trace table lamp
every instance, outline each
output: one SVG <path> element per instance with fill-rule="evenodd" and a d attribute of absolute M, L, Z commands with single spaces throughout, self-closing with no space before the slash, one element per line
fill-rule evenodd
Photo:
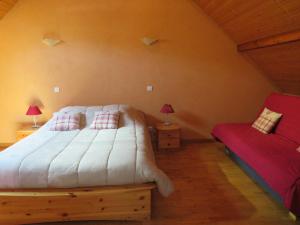
<path fill-rule="evenodd" d="M 27 109 L 26 115 L 31 116 L 33 117 L 33 121 L 34 123 L 32 127 L 34 128 L 38 128 L 41 126 L 37 125 L 37 116 L 42 114 L 42 113 L 38 106 L 34 105 L 30 105 L 32 106 L 29 106 L 28 111 Z"/>
<path fill-rule="evenodd" d="M 166 114 L 166 119 L 164 123 L 164 125 L 170 125 L 172 124 L 169 119 L 169 115 L 170 113 L 174 113 L 175 112 L 171 105 L 169 104 L 164 104 L 161 109 L 160 112 Z"/>

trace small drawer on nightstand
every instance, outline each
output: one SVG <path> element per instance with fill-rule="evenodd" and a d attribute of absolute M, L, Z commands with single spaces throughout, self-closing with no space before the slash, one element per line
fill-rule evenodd
<path fill-rule="evenodd" d="M 158 145 L 159 143 L 159 148 L 163 149 L 172 148 L 179 148 L 180 146 L 180 139 L 178 138 L 169 138 L 167 139 L 160 139 Z"/>
<path fill-rule="evenodd" d="M 159 139 L 174 138 L 180 138 L 180 132 L 176 130 L 177 131 L 160 131 L 159 134 Z"/>
<path fill-rule="evenodd" d="M 159 123 L 161 124 L 157 124 L 156 127 L 158 134 L 158 141 L 157 143 L 158 149 L 175 149 L 180 148 L 180 127 L 176 124 L 167 124 Z"/>

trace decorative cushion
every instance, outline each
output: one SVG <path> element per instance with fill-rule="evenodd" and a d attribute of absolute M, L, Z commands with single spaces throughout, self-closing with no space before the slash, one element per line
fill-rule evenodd
<path fill-rule="evenodd" d="M 53 122 L 51 123 L 50 128 L 51 131 L 66 131 L 75 130 L 80 128 L 80 113 L 75 113 L 71 114 L 65 113 L 56 113 L 58 114 L 54 114 Z"/>
<path fill-rule="evenodd" d="M 271 132 L 272 130 L 276 125 L 280 118 L 281 118 L 282 114 L 275 112 L 272 111 L 267 108 L 264 108 L 263 112 L 260 115 L 252 125 L 252 127 L 258 130 L 263 133 L 267 134 Z"/>
<path fill-rule="evenodd" d="M 280 122 L 274 131 L 274 133 L 284 137 L 290 140 L 295 142 L 300 145 L 300 97 L 298 96 L 287 95 L 276 93 L 272 93 L 266 100 L 264 106 L 273 111 L 278 112 L 284 115 L 280 120 Z"/>
<path fill-rule="evenodd" d="M 95 112 L 94 120 L 90 126 L 91 129 L 117 129 L 118 127 L 119 115 L 119 111 L 98 111 L 100 112 Z"/>

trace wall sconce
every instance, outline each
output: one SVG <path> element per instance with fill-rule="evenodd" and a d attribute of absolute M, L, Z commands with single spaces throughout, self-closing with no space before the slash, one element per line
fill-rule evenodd
<path fill-rule="evenodd" d="M 144 37 L 140 40 L 146 45 L 149 46 L 153 45 L 159 41 L 158 39 L 149 37 Z"/>
<path fill-rule="evenodd" d="M 63 40 L 61 40 L 53 35 L 45 35 L 42 40 L 42 43 L 48 46 L 53 47 L 63 42 L 61 41 Z"/>

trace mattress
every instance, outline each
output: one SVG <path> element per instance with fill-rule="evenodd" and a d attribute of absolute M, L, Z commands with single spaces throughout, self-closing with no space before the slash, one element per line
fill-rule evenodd
<path fill-rule="evenodd" d="M 116 185 L 139 184 L 150 182 L 156 182 L 159 189 L 162 195 L 167 196 L 173 191 L 173 186 L 171 180 L 156 166 L 148 130 L 145 123 L 144 114 L 127 105 L 110 105 L 106 106 L 94 106 L 90 107 L 78 106 L 66 107 L 60 110 L 62 112 L 80 112 L 82 116 L 81 130 L 67 131 L 49 131 L 51 120 L 33 134 L 10 147 L 0 153 L 0 189 L 12 188 L 16 189 L 31 188 L 64 188 L 87 187 L 111 185 Z M 88 128 L 92 122 L 95 112 L 101 110 L 119 110 L 121 113 L 118 129 L 93 130 Z"/>

